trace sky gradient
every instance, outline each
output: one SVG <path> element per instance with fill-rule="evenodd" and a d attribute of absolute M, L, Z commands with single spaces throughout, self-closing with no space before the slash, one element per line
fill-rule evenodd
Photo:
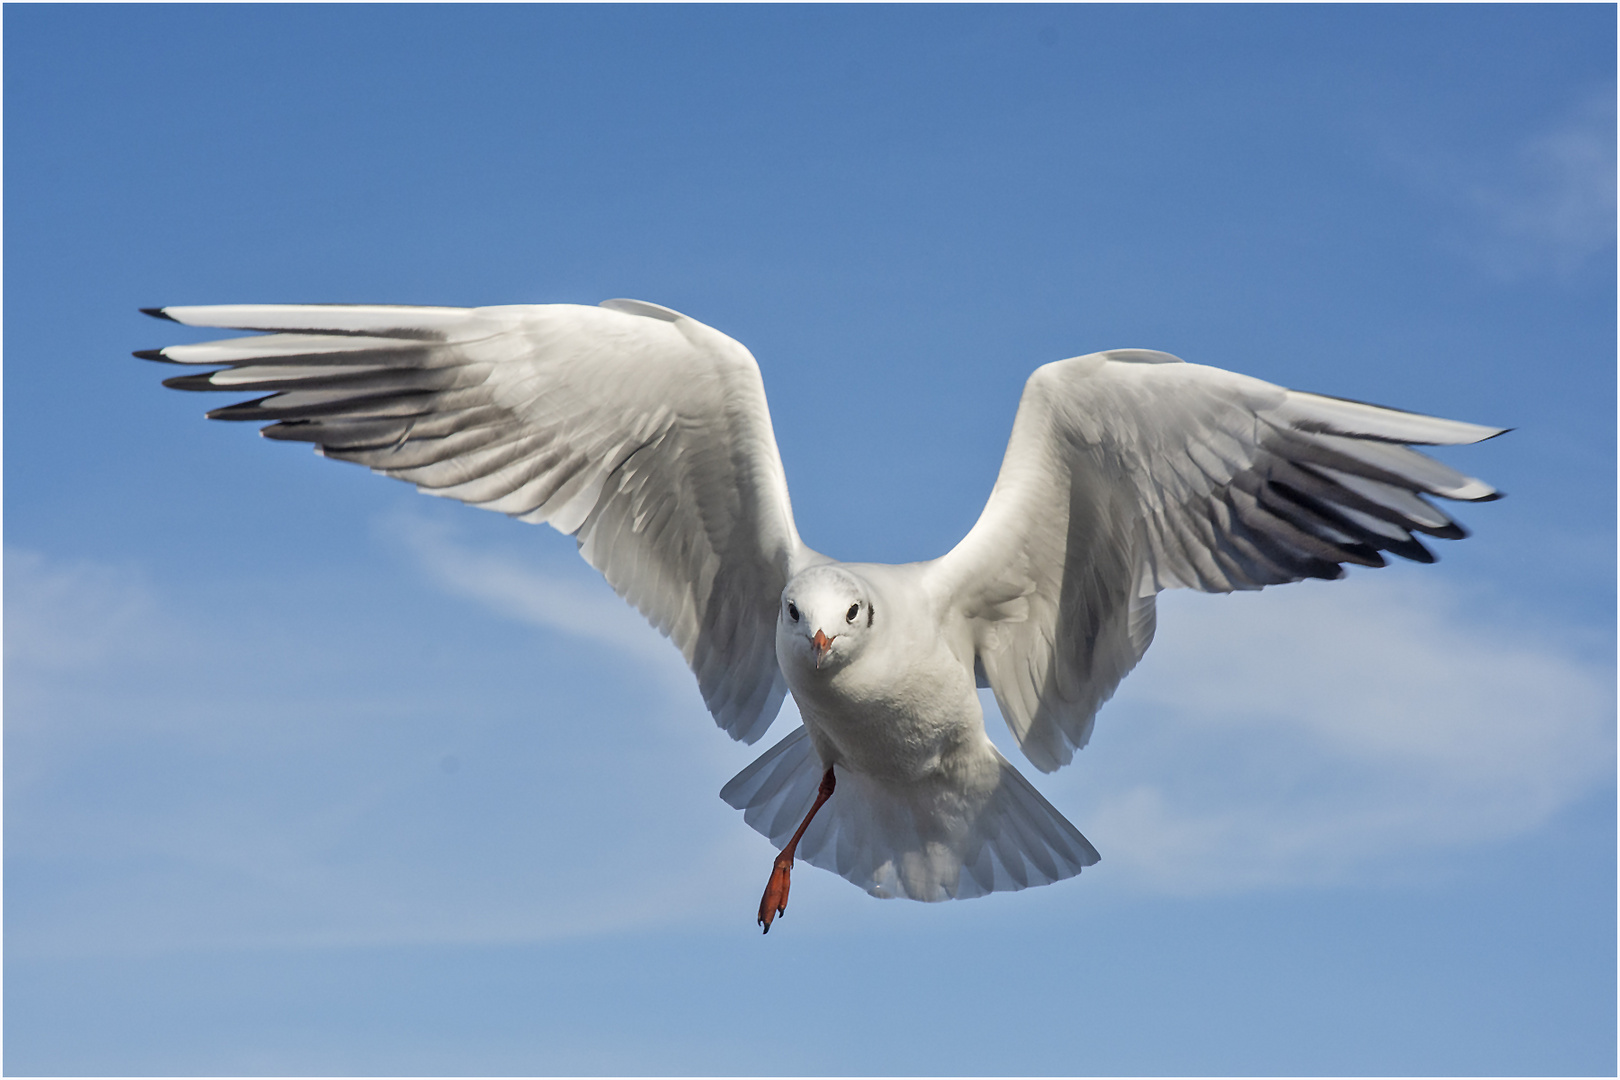
<path fill-rule="evenodd" d="M 1615 12 L 1611 6 L 1375 7 L 7 7 L 5 17 L 5 1071 L 15 1073 L 1307 1073 L 1613 1074 L 1615 1059 Z M 139 306 L 236 302 L 589 303 L 619 295 L 673 306 L 739 339 L 759 358 L 803 539 L 838 559 L 909 562 L 946 552 L 975 521 L 995 476 L 1023 380 L 1039 363 L 1106 348 L 1147 347 L 1305 389 L 1516 429 L 1440 457 L 1506 491 L 1505 501 L 1455 509 L 1474 537 L 1434 545 L 1442 559 L 1233 597 L 1163 596 L 1157 640 L 1071 767 L 1045 777 L 1023 763 L 987 697 L 991 737 L 1103 854 L 1077 880 L 941 906 L 876 901 L 828 873 L 801 868 L 787 917 L 763 940 L 752 920 L 772 852 L 715 793 L 795 722 L 791 705 L 754 749 L 717 732 L 678 657 L 553 532 L 417 495 L 409 487 L 200 416 L 231 397 L 177 394 L 131 352 L 211 336 L 143 318 Z"/>

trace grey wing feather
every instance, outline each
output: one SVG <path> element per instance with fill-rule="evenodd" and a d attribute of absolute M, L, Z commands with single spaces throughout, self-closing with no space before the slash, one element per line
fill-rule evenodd
<path fill-rule="evenodd" d="M 985 511 L 966 539 L 930 569 L 934 584 L 971 623 L 977 664 L 1026 756 L 1045 772 L 1064 765 L 1089 737 L 1096 713 L 1153 640 L 1155 593 L 1176 586 L 1222 593 L 1299 580 L 1343 577 L 1345 565 L 1384 566 L 1384 552 L 1427 563 L 1434 558 L 1415 534 L 1455 539 L 1467 533 L 1425 497 L 1480 501 L 1498 497 L 1493 488 L 1405 446 L 1472 443 L 1500 434 L 1502 430 L 1301 392 L 1144 350 L 1121 350 L 1062 361 L 1037 370 L 1026 386 L 1000 475 Z"/>
<path fill-rule="evenodd" d="M 262 433 L 271 439 L 312 442 L 320 453 L 416 484 L 420 490 L 575 534 L 583 557 L 681 649 L 719 726 L 750 743 L 768 728 L 786 692 L 773 647 L 778 594 L 806 550 L 798 538 L 757 364 L 740 344 L 701 323 L 656 305 L 621 299 L 597 307 L 550 305 L 468 309 L 338 305 L 250 305 L 165 308 L 151 313 L 188 325 L 268 331 L 264 334 L 138 353 L 143 358 L 219 369 L 172 378 L 165 385 L 188 390 L 264 392 L 266 396 L 211 411 L 211 418 L 268 422 Z"/>

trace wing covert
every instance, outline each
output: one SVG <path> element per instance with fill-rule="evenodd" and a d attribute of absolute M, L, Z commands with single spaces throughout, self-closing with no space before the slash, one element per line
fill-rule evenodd
<path fill-rule="evenodd" d="M 779 596 L 796 562 L 809 554 L 798 538 L 757 363 L 743 346 L 708 326 L 658 305 L 620 299 L 600 306 L 528 305 L 468 309 L 337 305 L 248 305 L 151 309 L 148 313 L 188 325 L 266 331 L 261 334 L 135 354 L 172 363 L 217 366 L 216 370 L 165 380 L 176 389 L 259 392 L 266 395 L 208 412 L 209 418 L 269 422 L 260 432 L 268 438 L 314 443 L 317 452 L 413 483 L 421 490 L 574 534 L 583 557 L 682 651 L 718 724 L 734 737 L 753 743 L 773 721 L 786 690 L 774 654 L 774 627 Z"/>
<path fill-rule="evenodd" d="M 1472 443 L 1502 433 L 1495 429 L 1302 392 L 1145 350 L 1117 350 L 1062 361 L 1037 369 L 1026 385 L 1002 468 L 987 506 L 967 538 L 930 568 L 937 588 L 969 619 L 979 667 L 1026 756 L 1044 772 L 1063 766 L 1089 738 L 1095 714 L 1152 642 L 1156 592 L 1177 586 L 1221 593 L 1299 580 L 1343 577 L 1345 564 L 1383 566 L 1383 551 L 1426 563 L 1435 559 L 1414 534 L 1456 539 L 1467 534 L 1425 496 L 1474 501 L 1498 498 L 1494 489 L 1404 445 Z"/>

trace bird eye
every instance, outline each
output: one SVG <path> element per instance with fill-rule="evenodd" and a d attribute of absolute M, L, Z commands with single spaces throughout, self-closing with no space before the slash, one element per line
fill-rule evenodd
<path fill-rule="evenodd" d="M 850 607 L 846 615 L 846 621 L 852 623 L 854 622 L 859 613 L 860 608 L 860 604 L 857 602 Z"/>
<path fill-rule="evenodd" d="M 799 621 L 800 617 L 799 611 L 793 602 L 789 602 L 787 606 L 787 612 L 791 620 L 795 623 Z"/>

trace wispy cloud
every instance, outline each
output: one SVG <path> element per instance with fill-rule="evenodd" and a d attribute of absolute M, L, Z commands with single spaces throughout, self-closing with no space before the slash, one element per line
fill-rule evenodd
<path fill-rule="evenodd" d="M 753 837 L 714 792 L 750 755 L 713 730 L 679 654 L 610 593 L 508 556 L 477 555 L 423 522 L 389 529 L 444 588 L 510 618 L 603 645 L 603 660 L 582 671 L 535 651 L 497 618 L 485 638 L 444 640 L 430 601 L 415 600 L 424 653 L 359 647 L 385 638 L 389 609 L 361 607 L 313 624 L 303 602 L 236 620 L 194 610 L 134 568 L 63 560 L 16 549 L 7 553 L 7 766 L 8 946 L 22 955 L 210 948 L 545 940 L 711 918 L 732 892 L 753 889 L 759 861 Z M 467 681 L 465 655 L 503 649 L 510 678 Z M 270 591 L 286 600 L 293 584 L 277 580 Z M 448 751 L 460 756 L 454 773 L 440 767 Z M 243 596 L 211 598 L 239 611 Z"/>
<path fill-rule="evenodd" d="M 387 611 L 360 610 L 325 634 L 294 604 L 282 620 L 218 621 L 188 611 L 131 569 L 8 553 L 8 946 L 24 953 L 360 943 L 526 941 L 733 917 L 767 865 L 762 844 L 713 794 L 754 752 L 712 731 L 677 653 L 607 591 L 536 559 L 476 553 L 450 535 L 392 522 L 388 528 L 447 589 L 513 619 L 601 644 L 603 660 L 580 672 L 534 651 L 493 619 L 488 637 L 456 642 L 433 671 L 390 649 L 342 660 L 343 643 L 380 637 Z M 1104 713 L 1094 742 L 1068 770 L 1037 782 L 1105 855 L 1085 887 L 1168 893 L 1284 888 L 1408 874 L 1414 864 L 1536 829 L 1613 778 L 1613 670 L 1440 585 L 1404 577 L 1286 588 L 1228 598 L 1168 594 L 1158 642 Z M 801 887 L 825 896 L 825 918 L 873 919 L 866 898 L 829 877 L 808 874 Z M 468 655 L 494 648 L 514 678 L 456 681 Z M 653 692 L 626 671 L 666 670 L 678 686 Z M 453 775 L 438 766 L 451 750 L 464 762 Z M 412 609 L 431 622 L 433 604 L 412 600 Z M 777 734 L 797 722 L 789 704 Z"/>
<path fill-rule="evenodd" d="M 1571 272 L 1591 258 L 1614 249 L 1616 230 L 1616 100 L 1612 90 L 1586 100 L 1547 130 L 1525 141 L 1500 175 L 1475 182 L 1469 197 L 1503 237 L 1518 243 L 1517 258 L 1499 254 L 1501 271 L 1546 266 L 1558 272 Z"/>
<path fill-rule="evenodd" d="M 1458 240 L 1459 245 L 1491 273 L 1512 279 L 1534 274 L 1569 275 L 1613 251 L 1616 237 L 1616 97 L 1612 86 L 1594 92 L 1519 141 L 1507 155 L 1473 158 L 1432 147 L 1400 150 L 1392 154 L 1404 171 L 1436 196 L 1469 213 L 1475 223 Z"/>
<path fill-rule="evenodd" d="M 159 617 L 153 591 L 138 570 L 86 561 L 50 560 L 31 550 L 11 548 L 5 553 L 6 595 L 6 664 L 59 672 L 82 671 L 100 666 L 132 647 L 149 641 Z"/>
<path fill-rule="evenodd" d="M 1174 892 L 1329 884 L 1372 872 L 1388 875 L 1419 857 L 1528 833 L 1612 776 L 1615 698 L 1612 667 L 1584 659 L 1546 634 L 1511 626 L 1509 613 L 1482 600 L 1466 605 L 1444 585 L 1398 572 L 1344 583 L 1312 583 L 1228 597 L 1165 594 L 1159 639 L 1103 716 L 1101 735 L 1075 771 L 1045 782 L 1134 888 Z M 440 584 L 506 615 L 546 629 L 601 642 L 632 662 L 659 666 L 681 690 L 691 683 L 673 650 L 604 587 L 547 573 L 514 558 L 470 550 L 431 522 L 414 519 L 390 523 Z"/>
<path fill-rule="evenodd" d="M 1370 874 L 1408 873 L 1432 855 L 1531 833 L 1563 808 L 1613 780 L 1615 696 L 1612 664 L 1581 660 L 1557 642 L 1508 623 L 1506 613 L 1479 601 L 1467 605 L 1441 585 L 1407 578 L 1309 584 L 1227 597 L 1168 594 L 1161 600 L 1160 638 L 1099 721 L 1099 734 L 1085 754 L 1084 781 L 1064 784 L 1083 805 L 1072 816 L 1135 887 L 1184 893 L 1339 882 Z"/>
<path fill-rule="evenodd" d="M 625 602 L 616 597 L 599 577 L 581 563 L 574 575 L 565 577 L 509 555 L 475 549 L 459 542 L 454 528 L 416 513 L 402 512 L 386 519 L 385 532 L 408 551 L 417 567 L 439 588 L 477 602 L 500 617 L 516 620 L 549 632 L 587 640 L 610 648 L 630 660 L 666 675 L 682 669 L 677 651 Z M 543 538 L 556 546 L 558 538 L 548 529 Z"/>

